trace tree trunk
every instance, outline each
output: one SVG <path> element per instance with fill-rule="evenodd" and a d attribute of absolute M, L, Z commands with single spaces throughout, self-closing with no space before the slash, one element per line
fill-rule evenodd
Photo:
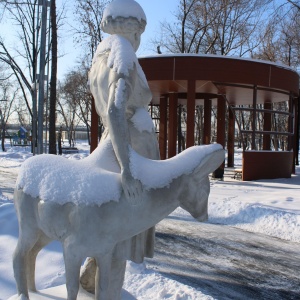
<path fill-rule="evenodd" d="M 6 151 L 5 146 L 5 127 L 3 123 L 2 125 L 1 140 L 2 151 L 4 152 Z"/>
<path fill-rule="evenodd" d="M 52 45 L 52 49 L 51 53 L 52 59 L 51 69 L 50 92 L 49 118 L 49 154 L 57 154 L 56 147 L 56 125 L 55 127 L 56 119 L 56 98 L 57 90 L 56 92 L 57 80 L 57 33 L 56 10 L 56 0 L 51 0 L 51 5 L 50 9 L 51 21 Z"/>

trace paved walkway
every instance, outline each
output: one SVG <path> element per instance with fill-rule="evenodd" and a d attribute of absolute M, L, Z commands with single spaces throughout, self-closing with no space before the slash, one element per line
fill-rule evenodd
<path fill-rule="evenodd" d="M 17 176 L 17 172 L 16 168 L 2 167 L 0 165 L 0 186 L 2 194 L 7 197 L 11 199 L 12 199 L 15 185 Z"/>
<path fill-rule="evenodd" d="M 220 300 L 247 299 L 268 299 L 272 300 L 293 299 L 300 299 L 300 244 L 285 241 L 260 234 L 248 232 L 228 226 L 184 221 L 168 217 L 157 226 L 155 252 L 155 257 L 146 261 L 153 269 L 177 281 L 197 288 L 203 292 Z"/>

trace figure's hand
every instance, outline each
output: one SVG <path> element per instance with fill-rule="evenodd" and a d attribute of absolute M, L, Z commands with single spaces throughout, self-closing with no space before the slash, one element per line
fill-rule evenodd
<path fill-rule="evenodd" d="M 134 205 L 138 205 L 142 200 L 142 196 L 143 190 L 142 183 L 138 180 L 133 178 L 132 174 L 131 174 L 130 170 L 122 170 L 121 175 L 121 180 L 124 193 L 126 197 L 130 204 Z"/>

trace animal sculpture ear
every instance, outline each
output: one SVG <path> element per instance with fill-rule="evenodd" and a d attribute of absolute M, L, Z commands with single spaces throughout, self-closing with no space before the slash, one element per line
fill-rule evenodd
<path fill-rule="evenodd" d="M 198 165 L 194 171 L 195 174 L 199 176 L 200 176 L 199 179 L 204 177 L 213 172 L 223 163 L 225 157 L 225 153 L 223 149 L 219 149 L 206 155 L 199 165 Z"/>

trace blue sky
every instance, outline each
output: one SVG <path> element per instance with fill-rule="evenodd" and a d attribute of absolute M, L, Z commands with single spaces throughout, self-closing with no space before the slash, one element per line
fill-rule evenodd
<path fill-rule="evenodd" d="M 180 0 L 135 0 L 140 4 L 144 10 L 147 17 L 147 26 L 142 38 L 141 44 L 139 49 L 137 53 L 139 56 L 142 55 L 153 54 L 153 46 L 149 44 L 151 38 L 159 34 L 160 30 L 160 22 L 166 20 L 170 21 L 173 17 L 173 13 L 176 11 L 179 1 Z M 66 72 L 76 64 L 76 59 L 80 53 L 80 49 L 75 49 L 72 41 L 72 37 L 70 37 L 64 41 L 63 48 L 63 52 L 66 53 L 63 57 L 59 59 L 58 72 L 58 77 L 61 79 Z"/>
<path fill-rule="evenodd" d="M 166 20 L 170 20 L 173 18 L 173 14 L 176 10 L 179 2 L 179 0 L 136 0 L 141 5 L 144 10 L 147 17 L 147 25 L 146 30 L 142 37 L 142 43 L 140 49 L 139 54 L 147 54 L 149 46 L 147 44 L 149 40 L 159 33 L 160 25 L 159 27 L 160 22 Z"/>

